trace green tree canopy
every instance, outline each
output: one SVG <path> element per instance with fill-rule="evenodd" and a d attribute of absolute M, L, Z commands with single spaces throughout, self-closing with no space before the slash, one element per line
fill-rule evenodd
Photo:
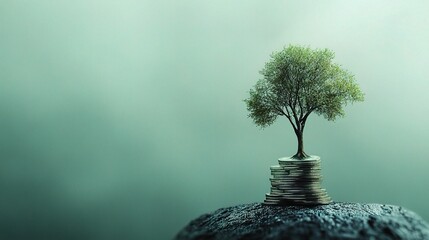
<path fill-rule="evenodd" d="M 344 116 L 344 112 L 343 107 L 349 103 L 364 100 L 364 96 L 351 73 L 332 61 L 334 57 L 334 53 L 327 49 L 312 49 L 308 47 L 296 46 L 291 45 L 278 52 L 273 53 L 270 60 L 260 72 L 263 78 L 259 80 L 250 92 L 250 97 L 245 100 L 249 114 L 255 124 L 264 128 L 272 124 L 278 116 L 285 116 L 291 124 L 298 139 L 298 150 L 294 157 L 301 159 L 309 156 L 304 152 L 303 145 L 303 132 L 308 116 L 313 112 L 324 117 L 328 120 L 334 120 L 340 116 Z"/>

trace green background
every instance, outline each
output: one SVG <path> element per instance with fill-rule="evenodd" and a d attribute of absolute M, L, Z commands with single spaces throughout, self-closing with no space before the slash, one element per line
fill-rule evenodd
<path fill-rule="evenodd" d="M 336 61 L 354 74 L 366 96 L 365 102 L 347 106 L 345 117 L 331 123 L 315 115 L 310 116 L 304 137 L 306 153 L 322 156 L 324 185 L 334 201 L 396 204 L 415 211 L 429 221 L 428 169 L 429 109 L 428 104 L 429 8 L 427 1 L 241 1 L 129 1 L 96 1 L 0 0 L 0 237 L 11 239 L 100 239 L 168 239 L 194 218 L 206 212 L 231 205 L 262 201 L 269 188 L 269 166 L 276 164 L 277 158 L 293 154 L 296 150 L 296 139 L 286 119 L 280 119 L 272 126 L 262 131 L 249 120 L 243 100 L 259 77 L 259 72 L 270 53 L 289 44 L 300 44 L 318 48 L 329 48 L 336 53 Z"/>

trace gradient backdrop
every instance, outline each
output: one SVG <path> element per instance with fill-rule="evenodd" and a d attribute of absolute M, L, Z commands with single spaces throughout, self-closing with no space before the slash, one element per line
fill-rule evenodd
<path fill-rule="evenodd" d="M 323 161 L 324 186 L 335 201 L 396 204 L 415 211 L 429 221 L 429 153 L 429 94 L 429 30 L 429 3 L 425 1 L 256 1 L 130 1 L 76 0 L 72 1 L 22 0 L 0 0 L 0 239 L 169 239 L 192 219 L 206 212 L 237 204 L 262 201 L 269 190 L 269 166 L 276 164 L 277 158 L 293 154 L 296 149 L 296 139 L 286 119 L 280 119 L 271 127 L 261 131 L 248 117 L 243 100 L 259 77 L 258 72 L 269 58 L 270 53 L 289 44 L 300 44 L 318 48 L 328 48 L 336 52 L 336 61 L 352 72 L 366 95 L 366 101 L 347 107 L 345 118 L 330 123 L 314 114 L 310 117 L 305 134 L 306 152 L 321 156 Z"/>

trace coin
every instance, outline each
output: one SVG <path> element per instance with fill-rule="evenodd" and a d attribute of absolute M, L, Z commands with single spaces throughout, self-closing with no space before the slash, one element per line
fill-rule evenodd
<path fill-rule="evenodd" d="M 271 185 L 270 193 L 267 193 L 265 197 L 264 204 L 271 205 L 308 205 L 327 204 L 332 202 L 325 189 L 321 187 L 322 178 L 321 169 L 321 161 L 319 156 L 311 156 L 310 157 L 302 160 L 296 159 L 289 157 L 278 159 L 279 165 L 270 166 L 271 176 L 273 177 L 269 178 Z"/>

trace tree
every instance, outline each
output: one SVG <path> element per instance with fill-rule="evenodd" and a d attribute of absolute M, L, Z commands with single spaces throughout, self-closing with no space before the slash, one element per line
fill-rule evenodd
<path fill-rule="evenodd" d="M 298 159 L 303 159 L 309 156 L 304 151 L 303 134 L 307 119 L 311 113 L 315 113 L 324 117 L 328 120 L 332 121 L 340 116 L 344 116 L 343 106 L 356 101 L 363 101 L 364 97 L 352 74 L 337 64 L 332 62 L 335 53 L 327 49 L 312 49 L 308 47 L 296 46 L 291 45 L 271 54 L 271 58 L 260 72 L 263 78 L 259 80 L 253 88 L 249 91 L 250 97 L 244 100 L 247 106 L 249 113 L 255 124 L 263 128 L 272 124 L 278 116 L 285 116 L 292 126 L 297 137 L 298 145 L 297 153 L 292 157 Z"/>

